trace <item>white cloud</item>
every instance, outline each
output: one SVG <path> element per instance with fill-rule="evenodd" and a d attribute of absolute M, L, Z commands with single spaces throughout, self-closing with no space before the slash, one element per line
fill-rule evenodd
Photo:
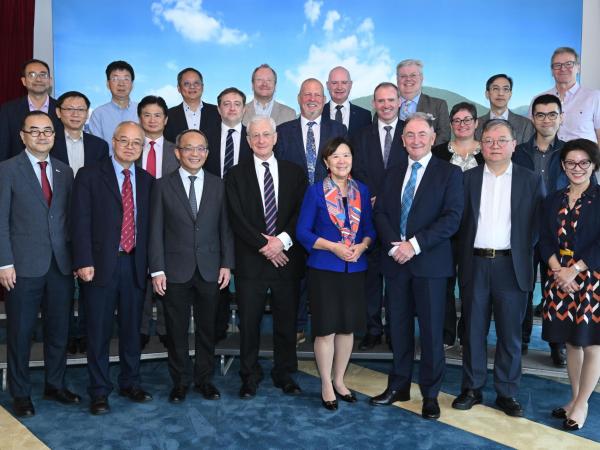
<path fill-rule="evenodd" d="M 362 22 L 357 29 L 357 32 L 362 33 L 371 33 L 374 29 L 374 24 L 372 19 L 370 18 L 366 18 Z"/>
<path fill-rule="evenodd" d="M 160 29 L 164 29 L 164 22 L 168 22 L 172 24 L 176 31 L 185 38 L 193 42 L 214 42 L 224 45 L 235 45 L 245 43 L 249 38 L 247 34 L 239 30 L 226 27 L 223 22 L 208 15 L 208 13 L 202 9 L 202 0 L 160 0 L 162 1 L 152 3 L 151 8 L 153 15 L 153 23 L 157 25 Z"/>
<path fill-rule="evenodd" d="M 154 95 L 162 97 L 170 108 L 181 103 L 182 99 L 175 85 L 165 85 L 156 89 L 152 88 L 147 92 L 143 95 Z"/>
<path fill-rule="evenodd" d="M 326 19 L 323 26 L 323 30 L 331 32 L 332 30 L 333 32 L 334 24 L 338 21 L 339 21 L 341 17 L 339 13 L 335 10 L 332 10 L 327 12 Z"/>
<path fill-rule="evenodd" d="M 173 60 L 165 62 L 165 66 L 166 68 L 172 71 L 176 71 L 178 68 L 177 62 Z"/>
<path fill-rule="evenodd" d="M 320 15 L 321 6 L 323 5 L 323 1 L 311 0 L 307 0 L 304 5 L 304 12 L 306 17 L 313 26 L 318 19 Z"/>

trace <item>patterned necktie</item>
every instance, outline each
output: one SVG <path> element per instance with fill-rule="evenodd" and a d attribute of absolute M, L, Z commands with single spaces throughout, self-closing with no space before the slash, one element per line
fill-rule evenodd
<path fill-rule="evenodd" d="M 235 129 L 229 129 L 226 139 L 225 154 L 224 158 L 223 177 L 227 174 L 228 170 L 234 165 L 234 145 L 232 135 L 235 131 Z"/>
<path fill-rule="evenodd" d="M 340 122 L 338 123 L 343 123 L 343 119 L 341 110 L 343 107 L 343 105 L 336 105 L 335 121 Z"/>
<path fill-rule="evenodd" d="M 154 146 L 156 142 L 155 141 L 151 141 L 149 142 L 150 146 L 150 149 L 147 156 L 146 167 L 146 171 L 155 178 L 156 178 L 156 152 Z"/>
<path fill-rule="evenodd" d="M 406 120 L 406 119 L 409 115 L 409 106 L 411 102 L 410 100 L 405 100 L 402 104 L 401 106 L 400 117 L 401 120 Z"/>
<path fill-rule="evenodd" d="M 313 185 L 315 176 L 316 156 L 316 146 L 314 134 L 312 127 L 317 122 L 311 121 L 307 123 L 308 127 L 306 143 L 306 155 L 308 172 L 309 184 Z"/>
<path fill-rule="evenodd" d="M 384 151 L 383 155 L 384 163 L 384 167 L 387 168 L 392 143 L 392 139 L 391 132 L 392 126 L 386 125 L 388 126 L 384 126 L 385 131 L 386 129 L 386 134 L 384 140 Z"/>
<path fill-rule="evenodd" d="M 264 180 L 264 200 L 265 220 L 267 235 L 275 236 L 277 216 L 277 207 L 275 199 L 275 195 L 273 179 L 272 175 L 269 169 L 269 162 L 264 162 L 261 164 L 265 167 Z"/>
<path fill-rule="evenodd" d="M 123 251 L 129 254 L 135 246 L 135 229 L 133 193 L 131 179 L 131 173 L 127 168 L 121 171 L 125 177 L 122 187 L 121 192 L 122 197 L 123 217 L 121 231 L 121 235 L 120 246 Z"/>
<path fill-rule="evenodd" d="M 194 183 L 197 178 L 196 176 L 187 176 L 190 180 L 190 185 L 189 194 L 188 196 L 191 209 L 193 218 L 194 217 L 195 219 L 197 215 L 197 203 L 194 185 Z"/>
<path fill-rule="evenodd" d="M 52 192 L 46 171 L 46 168 L 48 164 L 45 160 L 42 162 L 37 162 L 40 166 L 41 174 L 41 185 L 43 194 L 49 208 L 51 206 L 52 196 Z"/>
<path fill-rule="evenodd" d="M 422 165 L 418 162 L 414 162 L 412 166 L 410 177 L 408 182 L 405 187 L 402 197 L 401 207 L 400 226 L 400 230 L 401 236 L 406 237 L 406 232 L 407 220 L 411 207 L 413 201 L 416 184 L 417 174 L 418 170 Z"/>

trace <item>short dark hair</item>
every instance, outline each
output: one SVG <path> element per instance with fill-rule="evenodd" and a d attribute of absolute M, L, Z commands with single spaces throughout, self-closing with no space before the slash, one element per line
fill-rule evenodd
<path fill-rule="evenodd" d="M 334 153 L 340 145 L 344 144 L 348 146 L 352 155 L 355 154 L 351 143 L 349 139 L 339 136 L 341 137 L 335 137 L 326 142 L 321 153 L 321 157 L 324 162 L 326 161 L 328 157 Z"/>
<path fill-rule="evenodd" d="M 86 104 L 86 108 L 87 106 L 88 110 L 91 104 L 90 101 L 87 96 L 82 93 L 78 91 L 68 91 L 64 93 L 56 100 L 56 104 L 58 108 L 61 108 L 63 104 L 66 99 L 71 98 L 77 97 L 78 98 L 82 98 Z"/>
<path fill-rule="evenodd" d="M 21 126 L 21 130 L 24 130 L 25 124 L 28 118 L 34 116 L 44 116 L 48 118 L 52 124 L 53 129 L 54 128 L 54 124 L 52 120 L 48 114 L 40 110 L 35 110 L 27 113 L 22 122 Z"/>
<path fill-rule="evenodd" d="M 26 69 L 28 65 L 36 63 L 43 65 L 47 70 L 47 71 L 50 76 L 50 69 L 48 64 L 44 61 L 37 59 L 33 58 L 24 62 L 21 67 L 21 72 L 23 77 L 24 77 L 28 74 L 26 74 Z"/>
<path fill-rule="evenodd" d="M 234 87 L 230 87 L 225 89 L 218 95 L 217 100 L 217 105 L 220 106 L 222 97 L 228 94 L 234 93 L 242 97 L 242 105 L 243 107 L 246 103 L 246 95 L 240 90 Z"/>
<path fill-rule="evenodd" d="M 516 136 L 514 128 L 507 120 L 495 118 L 496 119 L 490 119 L 486 121 L 483 125 L 481 135 L 493 128 L 498 126 L 502 126 L 506 127 L 509 131 L 513 140 L 515 140 Z"/>
<path fill-rule="evenodd" d="M 252 73 L 251 81 L 254 82 L 254 78 L 257 71 L 261 69 L 268 69 L 272 71 L 274 78 L 274 84 L 278 83 L 277 82 L 277 75 L 275 71 L 272 67 L 265 63 L 263 63 L 254 69 Z"/>
<path fill-rule="evenodd" d="M 120 70 L 124 70 L 129 72 L 132 81 L 134 81 L 135 77 L 134 69 L 130 64 L 125 61 L 119 60 L 111 62 L 107 67 L 105 72 L 107 80 L 110 80 L 111 75 L 113 71 Z"/>
<path fill-rule="evenodd" d="M 168 108 L 166 103 L 164 99 L 160 96 L 148 95 L 143 98 L 138 104 L 137 109 L 137 113 L 138 117 L 141 117 L 142 110 L 145 106 L 149 105 L 154 104 L 158 105 L 163 111 L 165 118 L 168 114 Z"/>
<path fill-rule="evenodd" d="M 188 72 L 193 72 L 197 74 L 202 84 L 204 83 L 202 74 L 196 69 L 191 67 L 189 67 L 180 71 L 177 76 L 177 81 L 178 87 L 181 83 L 181 80 L 184 74 Z"/>
<path fill-rule="evenodd" d="M 196 129 L 188 129 L 179 133 L 176 138 L 175 142 L 176 148 L 180 148 L 181 140 L 186 134 L 193 133 L 197 133 L 201 135 L 205 140 L 207 144 L 207 149 L 208 147 L 208 140 L 206 135 L 203 131 Z"/>
<path fill-rule="evenodd" d="M 491 86 L 493 82 L 499 78 L 504 78 L 508 80 L 510 87 L 511 92 L 513 88 L 513 79 L 507 75 L 505 74 L 495 74 L 488 79 L 486 83 L 486 91 L 489 91 Z"/>
<path fill-rule="evenodd" d="M 394 83 L 388 82 L 380 82 L 375 88 L 373 92 L 373 99 L 375 99 L 375 95 L 378 89 L 386 87 L 393 88 L 394 88 L 398 96 L 400 95 L 399 92 L 398 88 Z"/>
<path fill-rule="evenodd" d="M 590 160 L 594 165 L 594 171 L 600 166 L 600 151 L 597 143 L 587 139 L 579 138 L 566 142 L 560 152 L 560 157 L 561 161 L 565 161 L 566 157 L 569 152 L 577 150 L 585 152 L 588 156 Z"/>
<path fill-rule="evenodd" d="M 461 110 L 466 110 L 470 113 L 473 118 L 473 119 L 477 119 L 477 110 L 474 104 L 467 102 L 462 102 L 455 104 L 452 108 L 449 115 L 450 120 L 452 120 L 453 116 Z"/>
<path fill-rule="evenodd" d="M 531 110 L 533 115 L 535 112 L 536 106 L 541 104 L 543 105 L 554 104 L 558 104 L 559 113 L 562 113 L 562 105 L 560 99 L 556 96 L 552 94 L 542 94 L 534 99 Z"/>

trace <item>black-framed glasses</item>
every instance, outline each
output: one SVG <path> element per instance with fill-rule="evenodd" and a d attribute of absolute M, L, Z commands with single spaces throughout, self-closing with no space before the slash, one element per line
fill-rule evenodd
<path fill-rule="evenodd" d="M 206 153 L 209 151 L 208 146 L 188 146 L 184 147 L 178 147 L 179 150 L 184 153 L 190 153 L 195 152 L 202 153 Z"/>
<path fill-rule="evenodd" d="M 550 67 L 554 70 L 561 70 L 563 67 L 567 69 L 572 69 L 577 63 L 573 60 L 562 63 L 552 63 Z"/>
<path fill-rule="evenodd" d="M 54 130 L 50 128 L 46 128 L 42 130 L 36 129 L 35 128 L 28 131 L 26 130 L 21 130 L 22 132 L 30 135 L 33 137 L 38 137 L 42 134 L 46 137 L 50 137 L 55 134 Z"/>
<path fill-rule="evenodd" d="M 451 120 L 452 125 L 458 126 L 461 125 L 471 125 L 474 121 L 475 120 L 473 117 L 469 116 L 462 119 L 456 118 Z"/>
<path fill-rule="evenodd" d="M 540 112 L 536 112 L 534 115 L 534 119 L 541 121 L 545 120 L 547 118 L 553 121 L 557 119 L 560 113 L 554 111 L 552 112 L 544 113 Z"/>
<path fill-rule="evenodd" d="M 513 140 L 506 138 L 493 139 L 491 138 L 484 138 L 486 139 L 482 139 L 481 144 L 485 146 L 490 147 L 494 145 L 495 144 L 502 148 L 506 146 L 506 145 Z"/>
<path fill-rule="evenodd" d="M 583 170 L 587 170 L 591 165 L 592 164 L 591 160 L 586 159 L 581 161 L 565 160 L 563 163 L 566 169 L 573 170 L 577 167 L 577 166 Z"/>
<path fill-rule="evenodd" d="M 115 139 L 118 144 L 122 147 L 126 147 L 130 146 L 134 148 L 141 148 L 143 144 L 142 142 L 138 140 L 130 139 L 123 137 L 121 137 L 123 138 Z"/>
<path fill-rule="evenodd" d="M 69 114 L 84 114 L 89 110 L 86 108 L 79 108 L 65 107 L 67 108 L 60 107 L 60 110 L 65 112 Z"/>

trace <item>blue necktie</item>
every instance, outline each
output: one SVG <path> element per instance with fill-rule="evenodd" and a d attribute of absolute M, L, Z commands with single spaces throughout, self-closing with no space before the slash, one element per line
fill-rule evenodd
<path fill-rule="evenodd" d="M 265 221 L 267 234 L 271 236 L 275 236 L 277 216 L 277 207 L 275 199 L 274 185 L 272 176 L 269 169 L 269 162 L 264 162 L 261 164 L 265 167 L 264 180 L 264 187 Z"/>
<path fill-rule="evenodd" d="M 223 177 L 227 174 L 228 170 L 234 165 L 234 145 L 232 137 L 233 132 L 235 132 L 235 129 L 229 129 L 226 139 L 226 144 L 224 160 Z"/>
<path fill-rule="evenodd" d="M 313 131 L 311 127 L 317 123 L 311 120 L 308 124 L 308 129 L 306 143 L 306 153 L 308 173 L 309 184 L 313 185 L 315 176 L 316 156 L 316 145 Z"/>
<path fill-rule="evenodd" d="M 406 232 L 407 220 L 411 207 L 413 201 L 416 184 L 417 174 L 418 170 L 422 165 L 418 162 L 414 162 L 412 166 L 410 177 L 408 182 L 405 187 L 402 197 L 401 207 L 400 224 L 400 230 L 401 236 L 406 237 Z"/>

